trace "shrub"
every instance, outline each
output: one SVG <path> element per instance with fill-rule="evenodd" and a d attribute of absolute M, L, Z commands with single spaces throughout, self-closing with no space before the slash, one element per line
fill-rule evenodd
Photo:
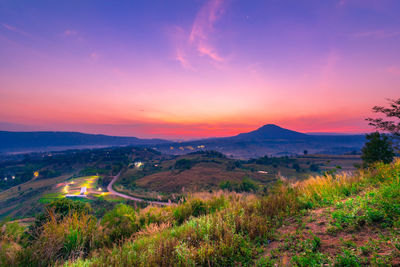
<path fill-rule="evenodd" d="M 334 266 L 346 266 L 350 267 L 355 266 L 361 266 L 361 262 L 359 257 L 352 251 L 350 250 L 344 249 L 342 253 L 336 257 Z"/>
<path fill-rule="evenodd" d="M 118 241 L 122 241 L 123 239 L 128 238 L 133 234 L 139 230 L 139 226 L 136 221 L 136 216 L 134 208 L 130 206 L 123 204 L 117 204 L 112 210 L 105 214 L 101 222 L 104 227 L 105 231 L 105 235 L 108 237 L 110 242 L 113 243 Z"/>
<path fill-rule="evenodd" d="M 75 212 L 66 216 L 61 220 L 56 220 L 54 216 L 51 216 L 51 220 L 47 222 L 43 225 L 39 236 L 33 241 L 31 245 L 20 254 L 19 259 L 22 265 L 27 266 L 49 266 L 59 261 L 76 259 L 85 256 L 91 249 L 95 247 L 96 231 L 98 231 L 98 227 L 96 225 L 97 219 L 90 215 L 80 214 Z"/>
<path fill-rule="evenodd" d="M 61 198 L 63 199 L 58 199 L 46 205 L 45 211 L 37 216 L 33 224 L 29 228 L 28 233 L 30 240 L 37 238 L 41 231 L 44 224 L 49 221 L 53 219 L 57 221 L 63 219 L 64 217 L 73 213 L 82 214 L 88 214 L 92 212 L 92 209 L 89 203 L 79 201 L 75 201 L 65 198 Z"/>

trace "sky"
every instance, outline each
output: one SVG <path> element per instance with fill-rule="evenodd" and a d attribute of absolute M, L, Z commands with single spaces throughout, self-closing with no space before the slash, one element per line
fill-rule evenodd
<path fill-rule="evenodd" d="M 365 120 L 374 105 L 385 105 L 387 98 L 399 98 L 400 89 L 400 0 L 251 0 L 176 0 L 118 1 L 88 0 L 30 1 L 0 0 L 0 130 L 28 131 L 33 130 L 71 131 L 152 138 L 183 139 L 218 136 L 228 136 L 249 131 L 270 123 L 301 132 L 328 132 L 361 133 L 372 131 Z"/>

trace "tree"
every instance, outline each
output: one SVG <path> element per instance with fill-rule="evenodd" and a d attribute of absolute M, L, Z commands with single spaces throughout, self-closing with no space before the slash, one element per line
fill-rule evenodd
<path fill-rule="evenodd" d="M 301 169 L 299 164 L 298 163 L 294 163 L 292 166 L 294 170 L 295 168 L 296 172 L 300 172 L 300 168 Z"/>
<path fill-rule="evenodd" d="M 176 168 L 174 169 L 181 170 L 187 170 L 191 168 L 194 164 L 195 163 L 191 160 L 187 159 L 180 159 L 176 161 L 174 167 Z"/>
<path fill-rule="evenodd" d="M 386 132 L 391 133 L 393 138 L 396 143 L 400 138 L 400 98 L 396 100 L 392 99 L 388 99 L 389 103 L 389 107 L 377 106 L 373 106 L 373 112 L 380 113 L 387 118 L 368 118 L 365 120 L 369 121 L 369 125 L 373 126 L 377 129 Z M 395 148 L 399 149 L 399 145 Z"/>
<path fill-rule="evenodd" d="M 365 145 L 362 149 L 362 155 L 361 157 L 363 161 L 364 166 L 366 167 L 376 162 L 380 162 L 389 163 L 393 161 L 394 153 L 393 149 L 389 140 L 387 136 L 378 132 L 374 132 L 366 135 L 366 139 L 368 140 Z"/>

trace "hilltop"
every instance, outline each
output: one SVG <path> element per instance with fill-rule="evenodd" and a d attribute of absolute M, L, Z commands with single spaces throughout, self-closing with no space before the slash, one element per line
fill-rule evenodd
<path fill-rule="evenodd" d="M 273 124 L 267 124 L 253 131 L 246 133 L 241 133 L 236 136 L 232 137 L 236 139 L 255 140 L 279 139 L 296 140 L 303 140 L 309 138 L 309 136 L 303 133 L 298 132 L 283 128 Z"/>
<path fill-rule="evenodd" d="M 141 139 L 134 137 L 126 137 L 112 136 L 97 134 L 90 134 L 75 132 L 48 132 L 44 131 L 38 132 L 20 132 L 0 131 L 0 152 L 21 152 L 62 150 L 71 149 L 78 149 L 100 147 L 122 146 L 131 145 L 152 145 L 156 144 L 167 143 L 168 141 L 160 139 Z"/>

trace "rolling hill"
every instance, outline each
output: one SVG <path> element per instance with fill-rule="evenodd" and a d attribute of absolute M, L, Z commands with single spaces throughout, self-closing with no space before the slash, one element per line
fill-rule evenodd
<path fill-rule="evenodd" d="M 108 146 L 139 145 L 152 145 L 157 144 L 166 143 L 169 141 L 158 139 L 141 139 L 134 137 L 124 137 L 112 136 L 97 134 L 88 134 L 76 132 L 22 132 L 0 131 L 0 152 L 46 151 L 53 150 L 63 150 L 73 148 L 107 147 Z"/>

